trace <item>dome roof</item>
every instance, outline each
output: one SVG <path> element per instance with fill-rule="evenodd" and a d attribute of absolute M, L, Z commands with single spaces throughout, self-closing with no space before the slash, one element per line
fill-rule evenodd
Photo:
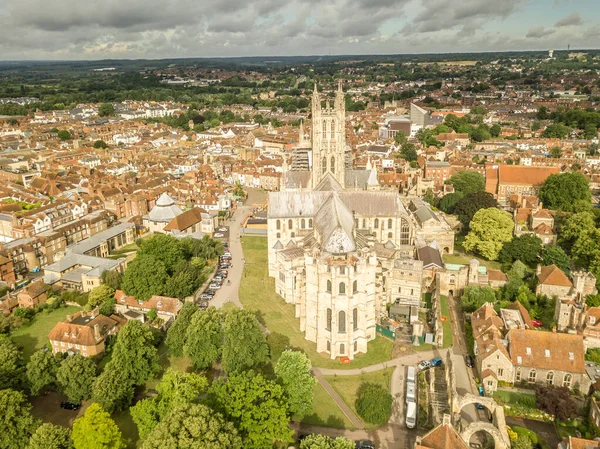
<path fill-rule="evenodd" d="M 176 205 L 174 200 L 167 194 L 163 193 L 158 199 L 155 207 L 148 213 L 147 217 L 151 220 L 157 222 L 165 222 L 169 223 L 173 219 L 184 212 Z"/>

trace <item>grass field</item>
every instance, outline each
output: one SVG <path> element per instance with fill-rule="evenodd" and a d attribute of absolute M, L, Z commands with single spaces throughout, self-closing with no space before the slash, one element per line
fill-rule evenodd
<path fill-rule="evenodd" d="M 389 392 L 392 373 L 395 368 L 388 368 L 384 370 L 353 376 L 325 376 L 325 378 L 351 409 L 356 413 L 355 403 L 357 398 L 357 391 L 362 383 L 367 382 L 383 385 Z M 368 429 L 372 429 L 378 427 L 378 426 L 365 423 L 365 427 Z"/>
<path fill-rule="evenodd" d="M 349 420 L 321 385 L 317 382 L 313 390 L 313 411 L 309 414 L 300 420 L 304 423 L 314 425 L 345 429 L 354 429 L 351 422 Z"/>
<path fill-rule="evenodd" d="M 442 322 L 443 328 L 443 348 L 447 348 L 453 346 L 453 339 L 452 328 L 448 303 L 447 297 L 442 294 L 440 298 L 441 304 L 441 314 L 446 317 L 446 321 Z"/>
<path fill-rule="evenodd" d="M 501 263 L 494 261 L 490 261 L 474 256 L 463 255 L 453 254 L 446 254 L 442 256 L 444 263 L 468 265 L 470 260 L 477 259 L 480 263 L 480 265 L 485 266 L 489 269 L 494 269 L 501 270 Z"/>
<path fill-rule="evenodd" d="M 515 404 L 519 403 L 519 400 L 523 401 L 524 399 L 529 401 L 528 397 L 531 400 L 535 401 L 535 393 L 529 394 L 523 393 L 519 391 L 498 390 L 494 392 L 493 397 L 500 402 L 508 404 Z"/>
<path fill-rule="evenodd" d="M 33 352 L 43 347 L 48 341 L 47 337 L 49 333 L 58 322 L 65 320 L 67 315 L 73 314 L 81 309 L 74 306 L 65 306 L 47 313 L 43 312 L 36 315 L 31 322 L 22 326 L 10 335 L 17 346 L 23 347 L 24 360 L 28 361 Z"/>
<path fill-rule="evenodd" d="M 325 354 L 317 353 L 315 344 L 304 339 L 304 334 L 300 331 L 299 319 L 295 318 L 294 306 L 288 304 L 275 293 L 275 284 L 274 279 L 268 277 L 267 252 L 267 239 L 263 237 L 254 237 L 244 236 L 242 244 L 246 263 L 240 287 L 239 296 L 241 301 L 245 308 L 258 310 L 265 326 L 272 332 L 277 332 L 288 336 L 292 346 L 302 349 L 310 359 L 314 366 L 344 369 L 359 368 L 389 360 L 391 356 L 393 342 L 383 337 L 378 337 L 368 344 L 368 353 L 356 356 L 350 364 L 342 365 L 338 360 L 332 360 Z"/>

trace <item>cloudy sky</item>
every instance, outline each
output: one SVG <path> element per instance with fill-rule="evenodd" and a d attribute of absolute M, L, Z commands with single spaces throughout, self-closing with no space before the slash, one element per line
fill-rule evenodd
<path fill-rule="evenodd" d="M 563 49 L 570 43 L 571 48 L 600 48 L 600 0 L 254 0 L 0 0 L 0 59 L 81 59 L 299 55 L 449 52 Z"/>

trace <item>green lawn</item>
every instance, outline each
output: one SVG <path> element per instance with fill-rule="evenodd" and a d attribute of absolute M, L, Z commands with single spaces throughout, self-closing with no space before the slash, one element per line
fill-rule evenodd
<path fill-rule="evenodd" d="M 112 418 L 120 429 L 123 436 L 126 442 L 128 449 L 135 449 L 139 440 L 139 436 L 136 424 L 133 421 L 129 409 L 112 415 Z"/>
<path fill-rule="evenodd" d="M 318 381 L 313 389 L 313 407 L 312 412 L 300 420 L 304 423 L 312 425 L 322 426 L 345 429 L 354 429 L 354 428 L 349 420 L 321 385 Z"/>
<path fill-rule="evenodd" d="M 377 383 L 383 386 L 388 390 L 390 389 L 391 376 L 394 368 L 388 368 L 384 370 L 352 376 L 325 376 L 325 378 L 351 409 L 356 413 L 355 404 L 357 397 L 357 392 L 361 384 L 365 382 Z M 378 426 L 366 423 L 365 424 L 366 429 L 372 429 L 378 427 Z"/>
<path fill-rule="evenodd" d="M 82 309 L 74 306 L 65 306 L 47 313 L 43 311 L 37 314 L 30 323 L 24 325 L 11 334 L 13 341 L 19 346 L 23 347 L 24 360 L 28 361 L 30 356 L 37 350 L 43 347 L 48 341 L 47 337 L 50 332 L 57 323 L 65 320 L 67 315 L 74 314 Z"/>
<path fill-rule="evenodd" d="M 468 265 L 471 259 L 477 259 L 480 263 L 480 265 L 485 266 L 490 269 L 494 269 L 501 270 L 501 263 L 494 261 L 489 261 L 476 256 L 463 255 L 455 254 L 446 254 L 442 256 L 444 263 L 457 264 Z"/>
<path fill-rule="evenodd" d="M 262 321 L 271 332 L 277 332 L 288 336 L 292 346 L 302 349 L 316 367 L 347 369 L 359 368 L 389 360 L 391 356 L 393 342 L 383 337 L 379 337 L 368 343 L 368 353 L 355 356 L 351 364 L 343 365 L 338 361 L 329 359 L 329 355 L 317 353 L 315 344 L 304 339 L 304 333 L 300 331 L 299 319 L 295 318 L 294 306 L 286 303 L 282 298 L 275 293 L 275 281 L 268 276 L 267 253 L 267 241 L 266 237 L 244 236 L 242 244 L 246 263 L 240 287 L 239 296 L 242 303 L 246 308 L 258 310 Z"/>
<path fill-rule="evenodd" d="M 443 327 L 443 348 L 447 348 L 453 346 L 453 339 L 452 328 L 449 309 L 448 304 L 447 297 L 442 294 L 440 298 L 441 302 L 441 314 L 446 317 L 446 321 L 442 323 Z"/>
<path fill-rule="evenodd" d="M 507 404 L 515 404 L 519 403 L 519 400 L 523 401 L 525 399 L 530 398 L 535 401 L 535 394 L 528 394 L 520 392 L 514 391 L 500 390 L 494 391 L 493 397 L 500 402 Z"/>

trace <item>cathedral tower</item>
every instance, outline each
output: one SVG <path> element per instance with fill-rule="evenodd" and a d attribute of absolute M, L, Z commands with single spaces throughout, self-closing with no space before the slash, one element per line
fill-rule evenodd
<path fill-rule="evenodd" d="M 328 101 L 323 109 L 316 84 L 312 99 L 312 164 L 311 185 L 314 189 L 327 174 L 333 176 L 344 188 L 346 171 L 345 160 L 346 149 L 345 128 L 345 103 L 342 85 L 340 80 L 332 109 Z"/>

